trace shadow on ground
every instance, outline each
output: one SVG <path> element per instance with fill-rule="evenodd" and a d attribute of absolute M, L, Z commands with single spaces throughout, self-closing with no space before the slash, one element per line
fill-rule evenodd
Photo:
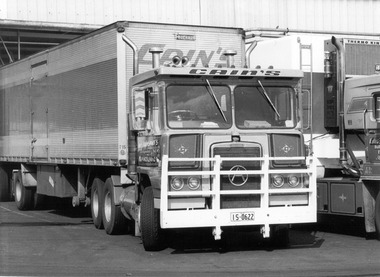
<path fill-rule="evenodd" d="M 166 236 L 171 239 L 167 243 L 169 248 L 173 249 L 172 254 L 176 254 L 214 252 L 224 253 L 238 251 L 273 251 L 282 249 L 303 248 L 311 248 L 320 247 L 323 243 L 324 239 L 316 237 L 316 232 L 312 230 L 305 230 L 291 229 L 289 233 L 289 243 L 285 245 L 279 244 L 274 242 L 269 239 L 264 239 L 259 231 L 230 231 L 222 233 L 222 240 L 215 241 L 210 229 L 194 229 L 192 230 L 183 230 L 171 232 Z"/>

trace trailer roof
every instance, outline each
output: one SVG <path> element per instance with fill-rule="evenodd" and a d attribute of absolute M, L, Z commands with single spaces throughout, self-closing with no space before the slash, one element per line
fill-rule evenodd
<path fill-rule="evenodd" d="M 158 23 L 145 22 L 131 21 L 118 21 L 95 30 L 87 29 L 87 33 L 82 35 L 79 33 L 71 37 L 72 39 L 64 42 L 60 44 L 30 55 L 22 57 L 22 59 L 13 62 L 13 63 L 33 57 L 42 53 L 47 53 L 55 50 L 65 46 L 85 39 L 92 36 L 114 29 L 120 32 L 124 32 L 129 27 L 140 27 L 149 29 L 166 28 L 173 29 L 173 30 L 185 27 L 190 28 L 197 31 L 212 32 L 217 32 L 222 33 L 224 32 L 229 33 L 234 32 L 243 36 L 244 36 L 245 32 L 242 28 L 230 27 L 208 26 L 194 25 Z M 10 64 L 4 65 L 5 66 Z"/>
<path fill-rule="evenodd" d="M 346 88 L 364 87 L 373 86 L 379 86 L 380 88 L 380 76 L 379 74 L 375 74 L 375 75 L 364 76 L 358 77 L 354 77 L 346 80 L 345 82 Z"/>

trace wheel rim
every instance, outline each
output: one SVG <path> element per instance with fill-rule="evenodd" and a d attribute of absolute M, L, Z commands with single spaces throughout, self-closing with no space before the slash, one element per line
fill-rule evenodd
<path fill-rule="evenodd" d="M 104 204 L 104 212 L 105 218 L 107 222 L 110 222 L 111 218 L 111 212 L 112 204 L 110 192 L 107 192 L 104 199 L 105 199 Z"/>
<path fill-rule="evenodd" d="M 20 182 L 16 182 L 15 194 L 17 202 L 20 202 L 21 201 L 22 193 L 21 183 Z"/>
<path fill-rule="evenodd" d="M 96 191 L 95 189 L 92 200 L 93 201 L 91 206 L 93 211 L 94 216 L 97 217 L 98 217 L 99 213 L 99 197 L 97 189 Z"/>

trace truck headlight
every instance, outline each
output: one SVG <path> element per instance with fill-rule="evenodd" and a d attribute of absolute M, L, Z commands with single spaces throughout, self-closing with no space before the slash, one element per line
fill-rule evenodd
<path fill-rule="evenodd" d="M 299 177 L 294 175 L 290 175 L 288 178 L 288 183 L 290 187 L 295 187 L 299 185 L 300 181 L 299 182 Z"/>
<path fill-rule="evenodd" d="M 170 178 L 170 186 L 171 190 L 178 191 L 190 191 L 201 190 L 201 184 L 202 184 L 200 176 L 176 176 L 178 177 L 174 177 Z"/>
<path fill-rule="evenodd" d="M 182 189 L 184 187 L 184 183 L 182 178 L 180 178 L 176 177 L 176 178 L 171 179 L 171 187 L 172 189 L 177 191 Z"/>
<path fill-rule="evenodd" d="M 188 180 L 188 187 L 192 190 L 197 190 L 200 186 L 200 179 L 196 177 L 189 177 Z"/>
<path fill-rule="evenodd" d="M 284 177 L 281 175 L 274 175 L 272 178 L 272 182 L 273 186 L 277 187 L 278 188 L 282 187 L 284 184 Z"/>

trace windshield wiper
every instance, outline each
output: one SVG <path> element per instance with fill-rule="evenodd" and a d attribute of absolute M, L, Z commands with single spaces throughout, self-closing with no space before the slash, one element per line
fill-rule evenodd
<path fill-rule="evenodd" d="M 264 97 L 265 97 L 267 101 L 270 105 L 273 110 L 277 115 L 280 120 L 281 117 L 278 111 L 275 106 L 271 100 L 264 87 L 260 81 L 259 79 L 258 82 L 260 85 L 263 91 L 262 93 L 260 90 L 259 90 Z"/>
<path fill-rule="evenodd" d="M 220 113 L 225 121 L 226 123 L 227 121 L 227 119 L 217 99 L 214 91 L 208 79 L 205 79 L 207 83 L 209 89 L 207 90 L 210 94 L 214 101 Z"/>

